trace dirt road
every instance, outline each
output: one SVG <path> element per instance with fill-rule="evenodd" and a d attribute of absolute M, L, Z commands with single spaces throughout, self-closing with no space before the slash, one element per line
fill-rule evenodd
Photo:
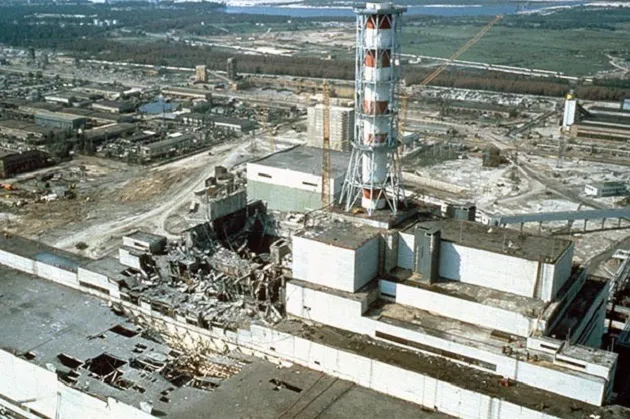
<path fill-rule="evenodd" d="M 161 166 L 152 169 L 149 173 L 184 167 L 189 168 L 198 168 L 197 174 L 179 185 L 176 193 L 162 197 L 155 207 L 148 211 L 101 223 L 94 223 L 90 226 L 56 241 L 51 244 L 56 247 L 73 250 L 75 245 L 80 242 L 85 242 L 88 246 L 86 254 L 91 257 L 100 257 L 107 253 L 111 247 L 108 243 L 112 238 L 116 238 L 131 230 L 143 227 L 145 225 L 151 226 L 151 231 L 156 233 L 170 236 L 163 227 L 166 219 L 169 215 L 188 203 L 194 191 L 203 187 L 205 181 L 213 172 L 215 165 L 222 164 L 235 146 L 232 142 L 216 147 L 213 151 L 214 155 L 210 156 L 207 151 L 202 152 L 180 160 Z M 248 145 L 244 144 L 239 149 Z"/>

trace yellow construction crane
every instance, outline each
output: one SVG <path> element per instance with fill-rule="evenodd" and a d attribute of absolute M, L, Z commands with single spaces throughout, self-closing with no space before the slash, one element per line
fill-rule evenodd
<path fill-rule="evenodd" d="M 419 84 L 420 88 L 424 87 L 434 80 L 440 74 L 454 61 L 460 57 L 465 52 L 476 43 L 497 23 L 503 18 L 503 15 L 498 15 L 478 32 L 474 37 L 469 40 L 458 50 L 431 73 Z M 398 127 L 399 137 L 402 138 L 407 117 L 407 107 L 408 95 L 403 90 L 401 97 L 401 102 Z"/>
<path fill-rule="evenodd" d="M 466 51 L 472 46 L 478 42 L 496 23 L 500 21 L 503 17 L 502 15 L 498 15 L 490 22 L 485 26 L 472 38 L 457 51 L 446 61 L 441 65 L 421 82 L 419 86 L 426 86 L 432 81 L 447 67 L 454 61 L 458 58 Z"/>
<path fill-rule="evenodd" d="M 323 106 L 322 112 L 323 134 L 322 157 L 322 192 L 321 196 L 322 206 L 324 208 L 328 207 L 331 203 L 330 190 L 330 176 L 331 164 L 330 141 L 330 94 L 328 81 L 324 80 L 322 84 L 322 90 L 323 96 L 322 100 Z"/>
<path fill-rule="evenodd" d="M 275 152 L 276 144 L 276 128 L 272 127 L 271 116 L 271 109 L 269 106 L 266 110 L 266 121 L 269 132 L 270 138 L 270 150 L 273 154 Z"/>

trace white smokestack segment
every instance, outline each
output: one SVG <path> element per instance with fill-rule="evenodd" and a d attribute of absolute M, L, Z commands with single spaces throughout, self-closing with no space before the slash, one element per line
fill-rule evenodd
<path fill-rule="evenodd" d="M 366 3 L 364 7 L 356 8 L 357 20 L 357 44 L 355 90 L 355 135 L 351 161 L 342 193 L 342 201 L 346 202 L 346 211 L 359 201 L 364 209 L 371 215 L 374 210 L 381 209 L 388 205 L 395 213 L 400 195 L 400 171 L 394 163 L 395 154 L 398 146 L 397 129 L 397 104 L 396 93 L 399 80 L 399 47 L 397 40 L 400 30 L 400 17 L 407 8 L 395 6 L 391 3 Z"/>

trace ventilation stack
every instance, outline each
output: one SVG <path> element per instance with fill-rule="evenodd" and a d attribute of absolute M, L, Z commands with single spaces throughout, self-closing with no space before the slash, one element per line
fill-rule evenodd
<path fill-rule="evenodd" d="M 370 216 L 376 211 L 388 207 L 393 213 L 397 212 L 399 201 L 405 198 L 401 185 L 401 176 L 396 153 L 398 145 L 396 116 L 398 108 L 396 94 L 400 75 L 399 68 L 399 49 L 397 37 L 400 32 L 400 17 L 408 9 L 388 3 L 367 3 L 362 7 L 354 9 L 357 16 L 357 35 L 355 89 L 355 132 L 352 153 L 342 192 L 341 200 L 348 212 L 360 200 L 362 206 Z"/>

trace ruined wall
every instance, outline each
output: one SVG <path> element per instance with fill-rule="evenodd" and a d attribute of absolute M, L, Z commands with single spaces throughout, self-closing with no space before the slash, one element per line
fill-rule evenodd
<path fill-rule="evenodd" d="M 210 221 L 213 221 L 225 216 L 236 212 L 246 207 L 247 201 L 247 193 L 244 189 L 223 197 L 210 200 L 208 206 L 208 216 Z"/>

